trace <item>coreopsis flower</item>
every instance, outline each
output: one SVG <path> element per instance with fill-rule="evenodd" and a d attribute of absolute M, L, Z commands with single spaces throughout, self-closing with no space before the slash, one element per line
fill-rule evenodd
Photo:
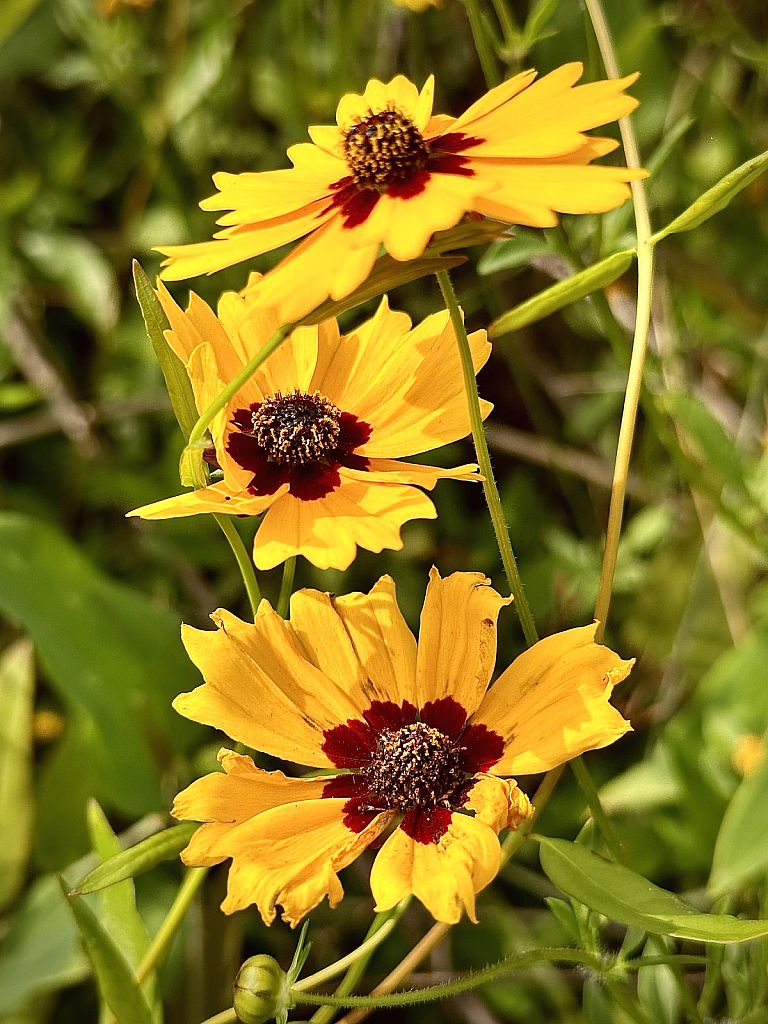
<path fill-rule="evenodd" d="M 369 593 L 335 597 L 309 589 L 294 593 L 288 622 L 262 600 L 255 623 L 245 623 L 226 611 L 214 612 L 215 632 L 184 627 L 183 642 L 206 682 L 173 702 L 182 715 L 225 731 L 232 739 L 276 757 L 336 774 L 299 778 L 257 768 L 251 758 L 224 748 L 218 755 L 224 770 L 202 777 L 177 796 L 172 813 L 178 818 L 202 822 L 181 857 L 187 865 L 213 865 L 232 858 L 223 910 L 229 914 L 255 903 L 267 925 L 280 913 L 293 926 L 327 896 L 334 907 L 344 894 L 337 873 L 369 846 L 380 846 L 370 877 L 377 912 L 389 909 L 412 892 L 437 920 L 455 924 L 464 912 L 475 921 L 475 895 L 493 879 L 500 865 L 499 831 L 516 827 L 533 813 L 527 798 L 508 775 L 543 772 L 584 751 L 608 745 L 631 728 L 609 701 L 614 685 L 626 677 L 632 664 L 594 641 L 595 624 L 551 635 L 520 655 L 488 689 L 495 662 L 497 617 L 504 600 L 480 573 L 456 573 L 442 580 L 433 568 L 423 607 L 418 645 L 399 610 L 391 577 L 382 577 Z"/>
<path fill-rule="evenodd" d="M 340 336 L 336 319 L 295 330 L 226 405 L 211 424 L 212 446 L 205 458 L 223 475 L 211 485 L 145 506 L 129 514 L 152 520 L 212 512 L 249 516 L 266 513 L 255 536 L 253 556 L 257 568 L 268 569 L 299 553 L 321 568 L 347 568 L 359 546 L 375 552 L 402 548 L 401 525 L 412 519 L 436 517 L 435 507 L 421 488 L 432 489 L 440 478 L 479 480 L 475 464 L 446 469 L 400 461 L 400 457 L 429 451 L 469 434 L 470 425 L 455 334 L 447 311 L 434 314 L 412 329 L 408 315 L 390 310 L 385 297 L 374 316 L 348 335 Z M 186 366 L 201 413 L 274 334 L 278 326 L 275 317 L 236 293 L 224 293 L 218 304 L 218 316 L 194 293 L 184 313 L 161 285 L 158 295 L 169 320 L 168 342 Z M 491 350 L 483 330 L 469 337 L 476 371 L 486 362 Z M 484 416 L 492 406 L 483 402 Z"/>
<path fill-rule="evenodd" d="M 591 164 L 618 145 L 611 139 L 586 136 L 585 131 L 630 113 L 638 102 L 622 92 L 637 76 L 573 86 L 583 71 L 580 63 L 567 64 L 535 82 L 536 71 L 525 71 L 487 93 L 458 118 L 432 114 L 434 79 L 430 77 L 421 92 L 402 75 L 387 84 L 371 79 L 362 95 L 346 94 L 337 107 L 337 126 L 310 127 L 311 143 L 295 145 L 288 152 L 294 168 L 260 173 L 217 173 L 213 179 L 220 193 L 200 203 L 205 210 L 226 211 L 214 241 L 158 248 L 169 257 L 160 276 L 170 281 L 216 271 L 308 236 L 252 289 L 262 306 L 274 307 L 281 323 L 294 322 L 327 299 L 343 299 L 367 278 L 381 244 L 397 261 L 411 261 L 423 251 L 433 233 L 452 227 L 469 211 L 513 224 L 550 227 L 557 223 L 556 213 L 599 213 L 617 207 L 630 195 L 626 182 L 645 175 L 643 170 Z"/>

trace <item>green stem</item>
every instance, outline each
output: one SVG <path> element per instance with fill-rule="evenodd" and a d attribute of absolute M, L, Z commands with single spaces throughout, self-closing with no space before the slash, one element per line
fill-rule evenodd
<path fill-rule="evenodd" d="M 492 0 L 496 15 L 504 37 L 505 47 L 510 48 L 516 44 L 518 39 L 518 31 L 513 17 L 509 10 L 506 0 Z"/>
<path fill-rule="evenodd" d="M 620 864 L 625 864 L 625 859 L 620 842 L 611 823 L 602 806 L 597 789 L 587 768 L 580 756 L 576 756 L 569 762 L 578 783 L 587 801 L 592 817 L 597 824 L 614 861 Z"/>
<path fill-rule="evenodd" d="M 288 618 L 290 609 L 290 601 L 293 589 L 297 556 L 291 556 L 284 562 L 281 586 L 277 607 L 277 613 L 284 619 Z"/>
<path fill-rule="evenodd" d="M 478 462 L 483 479 L 483 487 L 504 569 L 526 642 L 530 646 L 537 642 L 538 636 L 532 614 L 526 598 L 506 525 L 502 506 L 492 467 L 483 425 L 472 354 L 458 301 L 447 271 L 439 271 L 436 276 L 452 320 L 458 343 L 472 433 Z"/>
<path fill-rule="evenodd" d="M 333 975 L 326 973 L 342 965 L 340 969 L 349 969 L 334 993 L 339 999 L 351 993 L 362 976 L 375 950 L 393 930 L 412 898 L 408 897 L 390 911 L 377 915 L 371 925 L 364 941 L 359 947 L 346 957 L 310 978 L 303 979 L 298 985 L 309 988 L 310 983 L 318 984 L 317 979 L 326 980 L 340 971 L 335 971 Z M 319 1008 L 311 1018 L 312 1024 L 330 1024 L 336 1013 L 336 1007 L 323 1006 Z"/>
<path fill-rule="evenodd" d="M 483 23 L 477 0 L 463 0 L 472 33 L 475 46 L 488 90 L 493 88 L 501 83 L 494 55 L 488 41 L 485 27 Z"/>
<path fill-rule="evenodd" d="M 620 427 L 606 536 L 606 541 L 595 613 L 598 624 L 596 638 L 598 642 L 602 639 L 609 610 L 618 554 L 629 465 L 639 403 L 651 316 L 653 273 L 653 247 L 650 220 L 643 181 L 631 181 L 637 234 L 638 285 L 635 330 L 622 418 Z M 585 0 L 606 70 L 611 77 L 618 78 L 620 74 L 611 35 L 599 0 Z M 639 151 L 629 116 L 618 120 L 628 166 L 640 167 Z"/>
<path fill-rule="evenodd" d="M 635 1024 L 655 1024 L 652 1020 L 646 1016 L 634 997 L 627 992 L 622 984 L 615 979 L 608 979 L 606 982 L 606 987 L 614 1001 Z"/>
<path fill-rule="evenodd" d="M 686 981 L 684 973 L 679 963 L 674 956 L 670 956 L 666 962 L 672 972 L 680 994 L 681 1000 L 687 1016 L 694 1024 L 705 1024 L 698 1007 L 696 999 Z M 659 957 L 661 961 L 666 954 L 666 949 L 663 939 L 659 936 L 651 936 L 648 944 L 660 950 Z M 704 957 L 705 965 L 708 958 Z"/>
<path fill-rule="evenodd" d="M 234 1008 L 230 1008 L 219 1013 L 207 1019 L 202 1024 L 236 1024 L 239 1019 L 236 1014 Z"/>
<path fill-rule="evenodd" d="M 161 960 L 175 935 L 189 907 L 208 874 L 208 867 L 188 869 L 174 900 L 167 914 L 135 972 L 135 981 L 140 986 Z M 103 1024 L 118 1024 L 115 1016 L 110 1013 Z"/>
<path fill-rule="evenodd" d="M 377 915 L 372 924 L 363 943 L 350 953 L 312 975 L 306 977 L 297 982 L 293 987 L 294 991 L 302 991 L 325 982 L 339 975 L 362 958 L 370 955 L 382 943 L 395 927 L 399 918 L 408 904 L 409 899 L 405 899 L 393 909 Z"/>
<path fill-rule="evenodd" d="M 251 607 L 254 620 L 261 600 L 261 595 L 255 572 L 253 563 L 235 526 L 228 515 L 213 512 L 213 517 L 221 529 L 230 545 L 240 570 Z"/>
<path fill-rule="evenodd" d="M 347 995 L 342 997 L 312 993 L 298 993 L 293 989 L 297 1001 L 330 1006 L 364 1007 L 373 1009 L 406 1006 L 446 998 L 500 979 L 515 970 L 529 967 L 542 962 L 557 961 L 587 965 L 597 970 L 599 966 L 599 959 L 592 953 L 565 948 L 532 950 L 510 958 L 448 983 L 428 987 L 422 990 L 394 993 L 380 997 Z"/>
<path fill-rule="evenodd" d="M 188 441 L 188 447 L 192 447 L 201 440 L 215 417 L 226 405 L 229 401 L 244 385 L 269 356 L 278 348 L 293 329 L 294 324 L 286 324 L 274 334 L 251 360 L 219 394 L 215 400 L 209 405 L 199 418 L 191 432 Z"/>
<path fill-rule="evenodd" d="M 380 996 L 342 996 L 298 992 L 294 986 L 292 990 L 297 1002 L 316 1004 L 323 1006 L 343 1006 L 376 1009 L 385 1009 L 422 1003 L 450 997 L 501 979 L 514 971 L 527 968 L 543 962 L 559 962 L 584 965 L 610 982 L 613 966 L 619 966 L 623 970 L 634 970 L 661 962 L 659 958 L 639 958 L 616 965 L 607 963 L 600 956 L 588 951 L 565 948 L 529 950 L 450 982 L 421 989 Z M 702 963 L 703 957 L 664 957 L 664 963 Z"/>

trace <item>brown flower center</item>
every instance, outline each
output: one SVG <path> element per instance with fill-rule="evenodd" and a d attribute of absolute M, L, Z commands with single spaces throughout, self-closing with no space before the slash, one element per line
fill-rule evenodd
<path fill-rule="evenodd" d="M 341 411 L 318 391 L 311 394 L 296 389 L 285 395 L 278 391 L 274 397 L 260 404 L 256 411 L 251 412 L 252 428 L 249 432 L 266 453 L 269 460 L 279 463 L 300 464 L 319 460 L 327 453 L 336 450 L 341 430 Z"/>
<path fill-rule="evenodd" d="M 396 730 L 382 730 L 377 737 L 377 750 L 370 763 L 360 770 L 359 775 L 363 777 L 369 790 L 379 800 L 379 805 L 404 810 L 415 808 L 420 809 L 442 806 L 448 807 L 456 797 L 457 790 L 466 782 L 466 774 L 459 768 L 460 758 L 455 742 L 438 730 L 419 721 Z"/>
<path fill-rule="evenodd" d="M 427 147 L 419 131 L 408 117 L 397 110 L 389 108 L 383 111 L 370 114 L 346 130 L 342 144 L 344 155 L 356 185 L 363 188 L 383 188 L 396 183 L 406 182 L 426 166 L 428 155 Z"/>

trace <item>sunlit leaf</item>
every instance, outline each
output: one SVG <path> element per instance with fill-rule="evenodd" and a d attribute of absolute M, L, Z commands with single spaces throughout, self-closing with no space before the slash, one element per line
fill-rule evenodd
<path fill-rule="evenodd" d="M 568 895 L 610 919 L 642 929 L 653 934 L 664 934 L 712 943 L 742 942 L 768 934 L 768 920 L 742 920 L 732 916 L 701 913 L 672 892 L 662 889 L 628 868 L 606 860 L 581 845 L 554 838 L 539 836 L 541 864 L 549 879 Z"/>
<path fill-rule="evenodd" d="M 493 321 L 488 330 L 489 338 L 496 338 L 504 334 L 535 322 L 584 297 L 595 291 L 606 287 L 625 273 L 635 258 L 635 250 L 631 249 L 614 254 L 576 274 L 545 289 Z"/>
<path fill-rule="evenodd" d="M 148 337 L 154 350 L 164 377 L 173 410 L 183 434 L 187 439 L 198 418 L 191 382 L 185 366 L 167 342 L 164 333 L 170 326 L 161 304 L 149 279 L 138 261 L 133 261 L 133 272 L 136 294 L 142 313 Z"/>
<path fill-rule="evenodd" d="M 33 813 L 32 780 L 32 709 L 34 689 L 34 661 L 32 644 L 26 640 L 19 640 L 5 650 L 0 658 L 0 911 L 12 902 L 23 883 L 31 841 Z"/>
<path fill-rule="evenodd" d="M 652 241 L 657 242 L 671 234 L 692 230 L 717 213 L 726 208 L 730 201 L 768 168 L 768 150 L 746 162 L 728 174 L 703 194 L 681 214 L 669 224 L 654 235 Z"/>

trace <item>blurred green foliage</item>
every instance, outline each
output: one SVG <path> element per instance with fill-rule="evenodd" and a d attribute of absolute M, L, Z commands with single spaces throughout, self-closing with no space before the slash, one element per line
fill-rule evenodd
<path fill-rule="evenodd" d="M 201 626 L 217 604 L 248 614 L 241 581 L 225 539 L 206 517 L 152 524 L 124 517 L 125 511 L 176 492 L 181 441 L 132 289 L 131 260 L 138 257 L 152 279 L 160 263 L 151 246 L 209 238 L 213 219 L 196 208 L 216 172 L 285 167 L 285 147 L 306 138 L 306 125 L 331 121 L 338 98 L 374 77 L 437 75 L 437 110 L 456 114 L 485 90 L 463 5 L 453 0 L 418 16 L 383 0 L 4 0 L 0 8 L 0 641 L 0 913 L 0 1020 L 24 1024 L 97 1019 L 96 992 L 54 870 L 74 885 L 117 840 L 88 801 L 97 797 L 125 844 L 157 832 L 176 790 L 213 766 L 219 738 L 176 717 L 169 701 L 197 681 L 177 638 L 180 619 Z M 768 917 L 766 764 L 743 779 L 745 739 L 768 731 L 768 456 L 766 452 L 768 177 L 763 173 L 714 218 L 659 245 L 654 330 L 607 642 L 639 664 L 616 698 L 636 733 L 590 762 L 633 869 L 707 910 Z M 528 595 L 542 634 L 588 621 L 594 605 L 633 311 L 632 267 L 602 294 L 574 302 L 497 339 L 479 388 L 495 405 L 489 434 L 510 530 Z M 733 168 L 768 148 L 768 10 L 762 0 L 612 0 L 606 5 L 623 70 L 643 72 L 632 90 L 643 102 L 634 118 L 644 162 L 655 171 L 647 186 L 654 228 L 660 229 Z M 471 327 L 483 327 L 563 277 L 635 244 L 630 205 L 602 217 L 564 218 L 563 228 L 494 243 L 453 274 Z M 435 491 L 439 519 L 408 524 L 402 553 L 361 554 L 346 574 L 298 564 L 297 584 L 341 592 L 369 587 L 384 571 L 395 576 L 402 608 L 415 629 L 429 567 L 484 571 L 504 588 L 481 489 L 445 480 Z M 222 918 L 224 872 L 214 872 L 157 977 L 169 1023 L 194 1024 L 231 1003 L 230 984 L 244 955 L 268 951 L 287 964 L 295 941 L 282 925 L 267 930 L 253 914 Z M 540 874 L 537 847 L 529 842 L 480 900 L 481 925 L 461 924 L 425 970 L 467 969 L 540 944 L 565 944 L 599 925 Z M 624 1021 L 608 991 L 578 974 L 542 967 L 447 1006 L 398 1012 L 397 1020 Z M 580 5 L 569 0 L 494 0 L 480 5 L 500 73 L 582 59 L 589 79 L 602 75 L 597 48 Z M 719 951 L 693 981 L 704 1017 L 766 1021 L 765 941 Z M 178 865 L 169 862 L 136 879 L 132 953 L 110 923 L 110 900 L 132 905 L 135 883 L 122 881 L 108 901 L 91 896 L 86 910 L 131 965 L 168 910 L 179 880 Z M 347 952 L 364 934 L 372 914 L 365 857 L 345 872 L 346 897 L 339 910 L 312 913 L 313 970 Z M 668 968 L 644 968 L 636 991 L 647 1020 L 677 1022 L 683 1014 Z M 584 801 L 567 773 L 539 823 L 544 834 L 573 838 L 581 825 Z M 429 922 L 414 905 L 369 968 L 377 979 L 404 955 Z M 428 278 L 400 288 L 391 301 L 417 319 L 440 307 L 439 290 Z M 244 283 L 244 267 L 193 282 L 207 300 Z M 523 644 L 510 610 L 500 627 L 499 665 L 506 665 Z M 608 947 L 645 940 L 613 924 L 602 935 Z M 467 441 L 437 455 L 447 465 L 473 458 Z M 264 593 L 276 601 L 281 576 L 266 573 Z M 344 315 L 345 325 L 365 316 L 372 304 Z M 160 1015 L 152 986 L 145 993 L 154 1020 Z M 239 521 L 247 545 L 256 524 Z M 253 262 L 265 271 L 280 253 Z"/>

